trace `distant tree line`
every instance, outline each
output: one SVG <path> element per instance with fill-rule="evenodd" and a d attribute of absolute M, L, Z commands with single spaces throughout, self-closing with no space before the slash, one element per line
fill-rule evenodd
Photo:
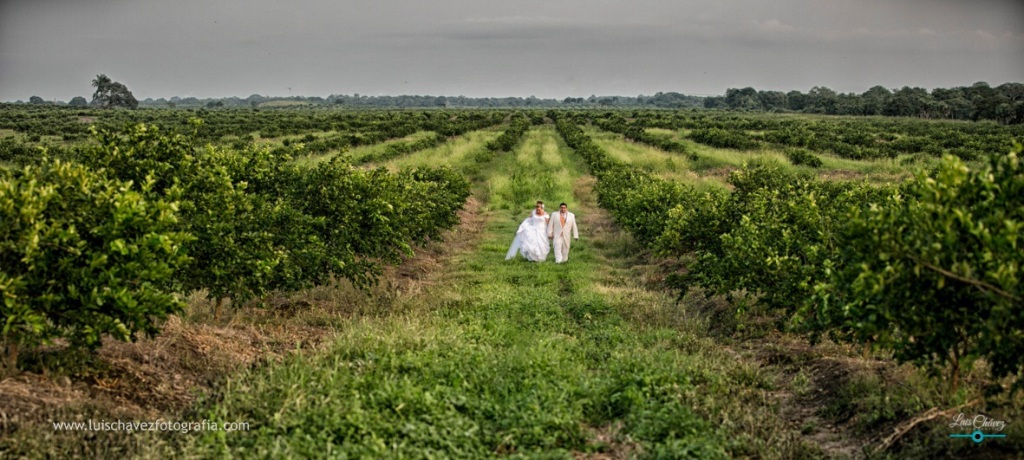
<path fill-rule="evenodd" d="M 256 108 L 295 105 L 320 106 L 347 108 L 566 108 L 592 108 L 637 107 L 674 109 L 698 108 L 811 113 L 834 115 L 873 115 L 964 120 L 993 120 L 1003 124 L 1024 124 L 1024 83 L 1006 83 L 993 88 L 987 82 L 979 82 L 969 86 L 928 90 L 916 86 L 892 90 L 876 85 L 863 93 L 840 93 L 823 86 L 817 86 L 805 93 L 795 90 L 789 92 L 757 90 L 751 87 L 728 89 L 723 96 L 702 97 L 672 92 L 659 92 L 653 95 L 568 97 L 561 99 L 529 97 L 478 98 L 462 96 L 407 95 L 389 96 L 346 95 L 273 97 L 253 94 L 246 98 L 233 97 L 219 98 L 174 97 L 137 101 L 123 84 L 112 81 L 104 75 L 98 75 L 92 84 L 97 89 L 90 104 L 82 97 L 76 97 L 66 104 L 72 106 L 178 108 Z M 49 102 L 33 95 L 28 103 L 66 105 L 60 101 Z"/>
<path fill-rule="evenodd" d="M 932 119 L 981 120 L 993 120 L 1003 124 L 1024 124 L 1024 83 L 1005 83 L 994 88 L 984 81 L 969 86 L 949 88 L 935 88 L 931 92 L 919 87 L 890 90 L 881 86 L 875 86 L 861 94 L 851 93 L 839 93 L 826 87 L 815 87 L 806 93 L 798 91 L 760 91 L 750 87 L 740 89 L 731 88 L 726 91 L 725 95 L 705 98 L 702 105 L 706 108 L 719 108 L 756 111 L 788 111 L 837 115 L 875 115 L 913 117 Z"/>
<path fill-rule="evenodd" d="M 653 95 L 623 96 L 611 96 L 567 97 L 563 99 L 528 97 L 494 97 L 482 98 L 462 96 L 403 95 L 393 96 L 381 96 L 333 94 L 325 98 L 316 96 L 310 97 L 297 96 L 277 97 L 253 94 L 246 98 L 233 97 L 213 98 L 178 97 L 154 99 L 148 98 L 140 102 L 140 107 L 217 108 L 255 108 L 289 104 L 360 108 L 506 108 L 619 107 L 686 108 L 700 108 L 703 103 L 703 97 L 686 95 L 674 92 L 659 92 Z"/>

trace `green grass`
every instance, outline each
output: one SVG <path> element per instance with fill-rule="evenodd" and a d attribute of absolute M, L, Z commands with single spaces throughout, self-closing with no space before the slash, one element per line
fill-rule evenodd
<path fill-rule="evenodd" d="M 355 161 L 368 155 L 381 153 L 390 145 L 400 142 L 411 143 L 433 135 L 432 131 L 419 131 L 408 136 L 379 143 L 368 145 L 363 145 L 348 149 L 344 153 Z M 338 151 L 331 151 L 326 153 L 318 155 L 310 155 L 299 158 L 294 161 L 299 164 L 311 166 L 323 161 L 326 161 L 338 154 Z"/>
<path fill-rule="evenodd" d="M 678 181 L 699 187 L 724 187 L 724 177 L 708 175 L 701 175 L 697 172 L 700 161 L 696 162 L 691 161 L 687 156 L 668 152 L 642 143 L 629 141 L 619 134 L 588 127 L 584 131 L 591 136 L 593 141 L 613 158 L 624 163 L 632 165 L 665 179 Z"/>
<path fill-rule="evenodd" d="M 281 363 L 256 369 L 228 380 L 219 395 L 202 403 L 195 413 L 215 421 L 249 421 L 253 429 L 243 432 L 202 432 L 146 444 L 144 456 L 279 458 L 285 457 L 478 458 L 508 455 L 565 459 L 584 452 L 657 458 L 815 457 L 821 454 L 769 418 L 776 409 L 766 400 L 773 381 L 752 364 L 736 361 L 697 334 L 701 324 L 680 322 L 679 307 L 667 296 L 645 290 L 630 277 L 627 254 L 635 249 L 628 239 L 606 227 L 588 186 L 593 182 L 550 127 L 531 130 L 515 153 L 500 155 L 484 168 L 478 189 L 492 189 L 486 196 L 486 229 L 475 249 L 454 254 L 437 287 L 410 301 L 418 307 L 398 309 L 391 315 L 364 317 L 344 326 L 330 350 L 316 355 L 297 354 Z M 532 204 L 504 191 L 512 183 L 499 181 L 512 171 L 547 184 L 548 200 L 567 200 L 580 219 L 582 242 L 574 246 L 568 264 L 504 261 L 504 254 L 518 224 Z"/>
<path fill-rule="evenodd" d="M 544 127 L 529 131 L 525 134 L 520 146 L 515 152 L 502 155 L 498 171 L 485 179 L 487 194 L 490 198 L 488 205 L 489 209 L 519 210 L 516 214 L 520 220 L 529 214 L 538 199 L 545 202 L 548 212 L 554 212 L 559 202 L 566 202 L 570 209 L 574 207 L 575 203 L 572 192 L 573 179 L 583 173 L 583 166 L 574 158 L 570 158 L 571 150 L 565 145 L 552 127 Z"/>
<path fill-rule="evenodd" d="M 392 170 L 415 167 L 424 167 L 445 165 L 460 169 L 466 169 L 468 166 L 478 164 L 478 155 L 486 153 L 485 144 L 500 135 L 501 131 L 496 128 L 482 130 L 472 131 L 435 147 L 416 152 L 410 155 L 401 156 L 385 163 L 388 168 Z"/>

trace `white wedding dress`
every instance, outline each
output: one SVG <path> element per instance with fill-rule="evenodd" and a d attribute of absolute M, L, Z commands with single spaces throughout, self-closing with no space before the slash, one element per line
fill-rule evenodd
<path fill-rule="evenodd" d="M 550 214 L 546 214 L 543 216 L 538 216 L 535 209 L 529 217 L 522 222 L 517 231 L 514 239 L 506 255 L 506 261 L 516 256 L 517 252 L 521 253 L 523 257 L 530 261 L 539 262 L 545 260 L 550 250 L 550 245 L 547 235 L 547 224 Z"/>

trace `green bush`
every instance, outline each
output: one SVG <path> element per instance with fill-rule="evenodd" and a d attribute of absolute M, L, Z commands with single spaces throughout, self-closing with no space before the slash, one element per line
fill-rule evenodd
<path fill-rule="evenodd" d="M 891 348 L 898 359 L 917 363 L 935 371 L 948 367 L 955 387 L 958 375 L 969 368 L 976 358 L 986 358 L 994 376 L 1019 375 L 1024 367 L 1024 255 L 1024 172 L 1019 156 L 1020 145 L 1010 154 L 990 156 L 983 165 L 972 169 L 956 158 L 947 155 L 934 175 L 922 174 L 900 194 L 895 194 L 882 204 L 854 213 L 843 236 L 845 264 L 831 268 L 832 279 L 818 287 L 819 315 L 830 318 L 851 339 Z"/>
<path fill-rule="evenodd" d="M 848 209 L 881 200 L 881 190 L 864 184 L 825 182 L 787 172 L 782 165 L 769 161 L 747 164 L 729 178 L 735 190 L 730 194 L 687 191 L 666 217 L 665 229 L 654 245 L 661 253 L 676 256 L 695 253 L 696 257 L 686 277 L 677 279 L 684 293 L 692 285 L 699 285 L 709 293 L 728 295 L 739 289 L 757 295 L 763 306 L 781 311 L 780 319 L 791 318 L 813 293 L 814 285 L 826 278 L 824 266 L 837 262 L 843 243 L 839 237 Z"/>
<path fill-rule="evenodd" d="M 486 150 L 494 152 L 498 151 L 509 152 L 514 148 L 531 125 L 531 120 L 519 111 L 511 116 L 511 120 L 509 126 L 500 136 L 486 144 Z"/>
<path fill-rule="evenodd" d="M 759 148 L 759 143 L 755 140 L 750 138 L 747 134 L 740 131 L 734 131 L 718 128 L 694 129 L 688 136 L 696 142 L 714 147 L 735 149 L 740 150 L 749 150 Z"/>
<path fill-rule="evenodd" d="M 28 145 L 19 142 L 11 137 L 0 139 L 0 161 L 9 162 L 22 161 L 35 155 L 38 155 L 38 150 Z"/>
<path fill-rule="evenodd" d="M 789 148 L 785 150 L 785 154 L 792 164 L 797 165 L 804 165 L 815 168 L 821 167 L 824 164 L 820 158 L 806 150 L 798 148 Z"/>
<path fill-rule="evenodd" d="M 131 191 L 131 184 L 104 177 L 82 166 L 56 161 L 45 161 L 0 178 L 0 321 L 3 325 L 2 338 L 8 348 L 8 360 L 15 360 L 18 345 L 33 347 L 62 337 L 75 347 L 97 347 L 105 334 L 123 340 L 134 340 L 139 333 L 152 334 L 158 331 L 158 322 L 182 308 L 183 303 L 176 293 L 175 273 L 189 261 L 184 251 L 190 237 L 179 229 L 175 203 L 144 198 L 153 182 L 140 184 L 139 191 Z"/>
<path fill-rule="evenodd" d="M 96 132 L 98 144 L 82 153 L 83 162 L 115 179 L 126 181 L 153 199 L 171 198 L 180 201 L 181 215 L 179 229 L 196 237 L 186 245 L 192 262 L 178 274 L 185 291 L 207 289 L 210 297 L 220 300 L 229 297 L 238 302 L 261 296 L 270 290 L 274 270 L 281 262 L 283 249 L 275 247 L 273 229 L 268 226 L 268 221 L 274 221 L 277 208 L 272 198 L 247 191 L 249 184 L 234 177 L 243 161 L 237 151 L 209 147 L 197 153 L 192 136 L 169 135 L 152 126 L 136 125 L 123 132 L 100 130 Z"/>
<path fill-rule="evenodd" d="M 147 186 L 142 192 L 155 199 L 171 198 L 180 201 L 180 230 L 196 236 L 186 247 L 193 261 L 177 274 L 185 291 L 207 289 L 209 296 L 220 301 L 230 297 L 235 304 L 259 297 L 273 290 L 291 291 L 329 282 L 336 276 L 350 280 L 361 287 L 374 283 L 383 264 L 396 263 L 409 254 L 413 245 L 440 237 L 441 231 L 458 223 L 456 213 L 470 193 L 467 179 L 447 169 L 422 169 L 396 174 L 380 169 L 368 171 L 353 167 L 340 156 L 311 168 L 300 168 L 289 161 L 298 148 L 269 150 L 248 146 L 244 151 L 219 147 L 195 148 L 194 137 L 164 133 L 152 126 L 137 125 L 123 132 L 97 131 L 98 144 L 82 154 L 83 161 L 113 178 Z"/>

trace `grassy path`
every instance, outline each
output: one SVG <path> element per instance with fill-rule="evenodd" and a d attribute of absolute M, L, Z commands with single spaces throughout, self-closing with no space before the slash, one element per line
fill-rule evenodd
<path fill-rule="evenodd" d="M 478 241 L 450 255 L 431 290 L 407 299 L 408 305 L 391 315 L 362 317 L 348 324 L 325 353 L 294 356 L 281 363 L 254 370 L 231 380 L 219 395 L 204 405 L 198 416 L 222 422 L 249 421 L 252 429 L 245 432 L 205 432 L 151 445 L 147 456 L 270 458 L 295 457 L 476 458 L 507 455 L 551 458 L 651 456 L 661 458 L 727 458 L 732 456 L 813 457 L 819 453 L 771 419 L 776 409 L 770 402 L 771 379 L 703 337 L 668 296 L 643 289 L 629 265 L 632 243 L 615 230 L 595 204 L 590 187 L 593 181 L 550 126 L 531 130 L 515 153 L 501 155 L 481 170 L 475 196 L 483 203 Z M 580 220 L 582 242 L 574 246 L 568 264 L 504 261 L 504 253 L 520 220 L 538 197 L 549 203 L 567 201 Z"/>

